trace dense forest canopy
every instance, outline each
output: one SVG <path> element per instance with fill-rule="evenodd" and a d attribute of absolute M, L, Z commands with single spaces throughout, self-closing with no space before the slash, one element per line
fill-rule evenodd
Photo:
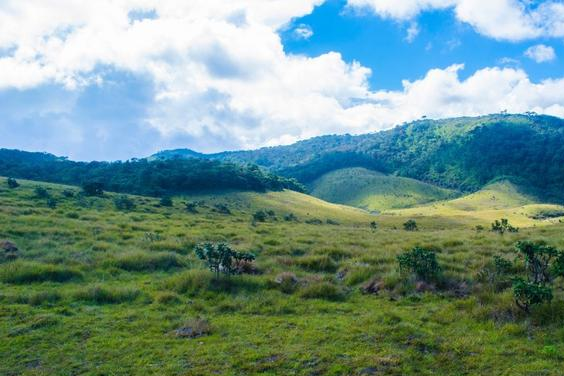
<path fill-rule="evenodd" d="M 445 187 L 465 191 L 474 191 L 493 180 L 504 177 L 553 199 L 564 200 L 564 119 L 528 113 L 519 115 L 501 114 L 478 117 L 468 117 L 440 120 L 424 119 L 385 131 L 357 136 L 337 135 L 318 137 L 287 146 L 264 148 L 252 151 L 230 152 L 209 155 L 205 158 L 256 163 L 284 176 L 296 178 L 303 183 L 307 183 L 330 171 L 347 167 L 363 167 L 391 174 L 413 178 Z M 167 158 L 167 152 L 160 152 L 155 158 Z M 182 155 L 181 151 L 176 150 L 174 155 Z"/>
<path fill-rule="evenodd" d="M 145 195 L 169 195 L 209 189 L 232 189 L 260 191 L 289 189 L 303 191 L 303 187 L 293 179 L 284 178 L 265 171 L 253 165 L 242 165 L 214 160 L 198 159 L 175 159 L 155 161 L 137 160 L 122 162 L 73 162 L 44 153 L 31 153 L 14 150 L 0 149 L 0 175 L 10 177 L 75 185 L 95 182 L 102 184 L 104 190 Z"/>

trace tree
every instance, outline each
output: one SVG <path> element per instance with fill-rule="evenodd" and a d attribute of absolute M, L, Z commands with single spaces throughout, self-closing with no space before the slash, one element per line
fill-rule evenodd
<path fill-rule="evenodd" d="M 208 243 L 198 244 L 194 250 L 198 258 L 206 263 L 209 269 L 215 274 L 217 279 L 221 273 L 229 276 L 240 272 L 242 264 L 245 262 L 251 262 L 255 260 L 255 254 L 243 252 L 238 252 L 225 243 Z"/>
<path fill-rule="evenodd" d="M 434 250 L 428 248 L 416 247 L 411 250 L 406 252 L 405 252 L 397 257 L 401 273 L 414 273 L 418 278 L 426 281 L 430 281 L 438 276 L 441 270 L 441 268 L 436 258 L 436 254 Z"/>
<path fill-rule="evenodd" d="M 102 196 L 104 192 L 103 189 L 103 184 L 98 182 L 84 182 L 82 186 L 83 193 L 87 196 Z"/>
<path fill-rule="evenodd" d="M 376 231 L 378 228 L 378 223 L 376 221 L 372 221 L 371 223 L 370 221 L 370 228 L 373 230 L 371 231 Z"/>
<path fill-rule="evenodd" d="M 418 227 L 416 221 L 412 219 L 409 220 L 403 224 L 404 229 L 407 231 L 417 231 L 418 229 Z"/>
<path fill-rule="evenodd" d="M 7 185 L 10 189 L 14 189 L 19 187 L 20 185 L 16 180 L 12 178 L 8 178 L 7 181 Z"/>

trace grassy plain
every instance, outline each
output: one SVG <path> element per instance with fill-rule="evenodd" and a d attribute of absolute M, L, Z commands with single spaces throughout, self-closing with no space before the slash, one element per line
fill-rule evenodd
<path fill-rule="evenodd" d="M 288 191 L 265 193 L 221 192 L 174 199 L 174 207 L 161 207 L 157 198 L 130 196 L 137 206 L 131 211 L 115 210 L 112 193 L 101 197 L 79 197 L 77 188 L 23 181 L 18 189 L 7 189 L 4 179 L 0 179 L 0 240 L 11 240 L 19 247 L 19 260 L 0 263 L 0 375 L 454 375 L 561 375 L 564 358 L 564 308 L 560 280 L 554 302 L 525 316 L 514 307 L 510 290 L 494 291 L 476 278 L 495 254 L 513 259 L 513 245 L 519 239 L 541 239 L 564 249 L 564 226 L 557 219 L 535 220 L 519 213 L 509 219 L 522 227 L 519 233 L 501 236 L 487 231 L 475 232 L 476 223 L 486 227 L 503 214 L 518 213 L 532 203 L 518 201 L 501 208 L 483 204 L 476 210 L 462 210 L 458 201 L 441 206 L 402 210 L 376 216 Z M 234 276 L 216 282 L 191 250 L 200 241 L 226 241 L 239 250 L 256 252 L 259 274 Z M 418 293 L 413 282 L 398 273 L 395 255 L 416 245 L 436 246 L 446 281 L 444 288 Z M 174 331 L 197 317 L 209 321 L 210 334 L 197 338 L 180 338 Z M 294 273 L 299 281 L 293 290 L 284 292 L 274 279 L 284 272 Z M 34 187 L 45 186 L 58 204 L 50 209 L 45 199 L 35 198 Z M 257 210 L 274 210 L 276 218 L 253 224 L 250 217 Z M 379 294 L 362 294 L 359 288 L 372 279 L 382 282 Z M 401 225 L 408 219 L 415 218 L 420 231 L 405 232 Z M 188 213 L 183 202 L 197 202 L 197 213 Z M 227 206 L 232 214 L 222 214 L 217 204 Z M 64 190 L 73 190 L 75 197 L 65 197 Z M 292 212 L 298 221 L 283 219 Z M 379 225 L 376 231 L 369 226 L 373 220 Z"/>

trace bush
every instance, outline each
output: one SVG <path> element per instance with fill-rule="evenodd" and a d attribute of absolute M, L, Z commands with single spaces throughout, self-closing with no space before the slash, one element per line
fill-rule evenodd
<path fill-rule="evenodd" d="M 73 198 L 75 196 L 75 192 L 69 189 L 67 189 L 62 192 L 62 195 L 67 198 Z"/>
<path fill-rule="evenodd" d="M 34 193 L 35 197 L 41 199 L 45 199 L 50 197 L 50 195 L 47 189 L 43 187 L 37 186 L 36 188 L 35 186 Z"/>
<path fill-rule="evenodd" d="M 323 223 L 323 221 L 317 218 L 313 218 L 305 221 L 306 224 L 317 225 L 322 225 Z"/>
<path fill-rule="evenodd" d="M 167 196 L 160 198 L 160 206 L 167 207 L 172 207 L 173 205 L 173 201 L 171 197 Z"/>
<path fill-rule="evenodd" d="M 89 196 L 102 196 L 104 193 L 103 189 L 103 185 L 102 183 L 94 182 L 86 182 L 82 184 L 82 191 L 84 195 Z"/>
<path fill-rule="evenodd" d="M 117 304 L 136 300 L 141 294 L 139 290 L 131 288 L 117 288 L 94 285 L 78 291 L 73 295 L 75 299 L 96 304 Z"/>
<path fill-rule="evenodd" d="M 513 264 L 509 261 L 499 256 L 495 255 L 494 258 L 494 270 L 496 275 L 499 276 L 503 276 L 507 275 L 511 272 L 513 268 Z"/>
<path fill-rule="evenodd" d="M 436 278 L 439 274 L 441 270 L 440 266 L 437 261 L 435 251 L 427 248 L 416 247 L 409 251 L 397 256 L 400 269 L 400 272 L 404 273 L 408 272 L 416 275 L 416 277 L 425 281 L 430 281 Z"/>
<path fill-rule="evenodd" d="M 552 301 L 553 296 L 552 289 L 545 284 L 526 281 L 521 278 L 514 278 L 513 289 L 516 305 L 524 311 L 529 312 L 531 306 L 540 304 Z"/>
<path fill-rule="evenodd" d="M 510 225 L 508 219 L 503 219 L 499 220 L 495 220 L 495 221 L 491 226 L 491 230 L 492 232 L 496 232 L 502 235 L 506 232 L 514 233 L 518 232 L 518 228 L 514 227 Z"/>
<path fill-rule="evenodd" d="M 266 221 L 268 216 L 267 214 L 264 210 L 260 210 L 256 212 L 255 212 L 252 217 L 253 222 L 264 222 Z"/>
<path fill-rule="evenodd" d="M 16 180 L 12 178 L 8 178 L 7 180 L 7 184 L 8 188 L 13 189 L 18 188 L 20 185 Z"/>
<path fill-rule="evenodd" d="M 317 282 L 303 288 L 300 292 L 300 297 L 307 299 L 322 299 L 332 301 L 339 301 L 344 299 L 344 293 L 338 287 L 331 283 L 327 282 Z"/>
<path fill-rule="evenodd" d="M 284 216 L 284 220 L 288 222 L 298 222 L 298 220 L 297 216 L 292 213 L 290 213 Z"/>
<path fill-rule="evenodd" d="M 418 227 L 416 221 L 412 219 L 409 220 L 403 224 L 404 230 L 409 231 L 417 231 L 418 229 Z"/>
<path fill-rule="evenodd" d="M 13 284 L 20 284 L 42 282 L 64 282 L 82 277 L 81 273 L 73 269 L 63 267 L 49 264 L 42 264 L 34 262 L 16 262 L 18 261 L 6 264 L 0 269 L 0 281 Z"/>
<path fill-rule="evenodd" d="M 226 215 L 230 215 L 232 213 L 226 204 L 219 203 L 221 204 L 215 204 L 214 207 L 213 211 L 218 213 Z"/>
<path fill-rule="evenodd" d="M 376 231 L 378 228 L 378 223 L 376 221 L 372 221 L 371 223 L 370 221 L 370 227 L 372 231 Z"/>
<path fill-rule="evenodd" d="M 194 251 L 199 259 L 205 261 L 210 271 L 214 272 L 217 278 L 221 272 L 222 273 L 227 275 L 240 274 L 243 263 L 249 263 L 255 261 L 255 255 L 251 253 L 241 252 L 237 252 L 225 243 L 203 243 L 197 245 Z"/>
<path fill-rule="evenodd" d="M 321 255 L 317 256 L 306 256 L 296 259 L 295 263 L 300 267 L 306 270 L 314 272 L 335 272 L 338 268 L 338 264 L 330 257 L 326 255 Z"/>
<path fill-rule="evenodd" d="M 129 271 L 145 271 L 168 270 L 173 268 L 182 266 L 182 262 L 176 254 L 167 252 L 157 252 L 153 253 L 138 251 L 121 254 L 109 261 L 109 264 L 118 268 Z"/>
<path fill-rule="evenodd" d="M 55 209 L 56 208 L 58 203 L 57 200 L 51 197 L 50 196 L 47 200 L 47 207 L 51 209 Z"/>
<path fill-rule="evenodd" d="M 559 257 L 559 253 L 556 248 L 549 246 L 542 242 L 518 241 L 515 247 L 518 254 L 524 261 L 529 281 L 535 284 L 543 284 L 551 282 L 552 278 L 550 268 L 552 259 Z"/>
<path fill-rule="evenodd" d="M 185 205 L 186 211 L 193 214 L 197 214 L 198 213 L 197 208 L 197 203 L 193 202 L 186 202 Z"/>
<path fill-rule="evenodd" d="M 134 201 L 127 196 L 125 195 L 120 195 L 114 199 L 114 204 L 117 210 L 125 210 L 127 211 L 135 209 L 136 206 Z"/>

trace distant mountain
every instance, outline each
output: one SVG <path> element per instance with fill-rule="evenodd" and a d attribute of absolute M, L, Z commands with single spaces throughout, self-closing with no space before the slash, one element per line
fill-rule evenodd
<path fill-rule="evenodd" d="M 295 178 L 303 183 L 308 184 L 329 172 L 344 168 L 361 167 L 387 174 L 411 178 L 446 188 L 470 192 L 478 190 L 494 179 L 505 178 L 542 196 L 547 200 L 564 201 L 564 120 L 554 117 L 528 113 L 519 115 L 499 114 L 477 117 L 467 117 L 439 120 L 425 119 L 402 125 L 386 131 L 356 136 L 346 135 L 334 135 L 313 138 L 290 145 L 248 151 L 228 152 L 208 155 L 204 157 L 243 163 L 251 163 L 265 167 L 278 174 Z"/>

